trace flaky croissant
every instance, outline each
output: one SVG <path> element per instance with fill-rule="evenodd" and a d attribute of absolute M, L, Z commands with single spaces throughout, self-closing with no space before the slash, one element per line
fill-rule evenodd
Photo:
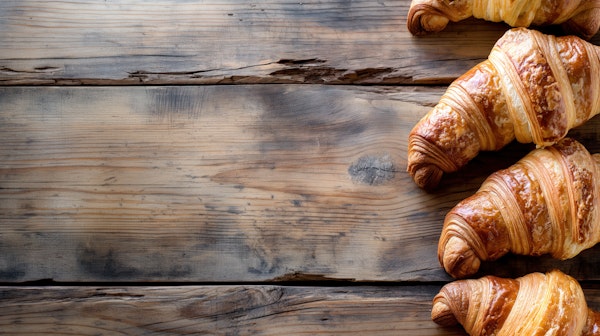
<path fill-rule="evenodd" d="M 446 284 L 434 298 L 431 316 L 436 323 L 446 326 L 461 324 L 469 335 L 494 335 L 498 336 L 529 335 L 563 335 L 600 336 L 600 314 L 588 308 L 582 289 L 575 279 L 557 270 L 546 273 L 532 273 L 517 279 L 511 279 L 488 276 L 479 279 L 459 280 Z"/>
<path fill-rule="evenodd" d="M 567 33 L 579 35 L 587 40 L 597 33 L 600 27 L 600 0 L 570 0 L 566 1 L 548 0 L 463 0 L 459 1 L 443 0 L 412 0 L 407 19 L 407 27 L 412 34 L 421 35 L 430 32 L 437 32 L 443 30 L 450 21 L 457 22 L 471 17 L 496 22 L 504 22 L 513 27 L 521 27 L 555 25 L 561 25 Z"/>
<path fill-rule="evenodd" d="M 451 84 L 437 105 L 417 123 L 409 134 L 408 155 L 408 170 L 419 187 L 431 189 L 437 186 L 444 172 L 453 172 L 461 168 L 481 151 L 498 150 L 514 139 L 523 143 L 534 143 L 539 146 L 548 146 L 563 138 L 571 128 L 581 125 L 600 111 L 600 48 L 574 36 L 556 37 L 525 28 L 513 28 L 505 33 L 496 43 L 487 60 L 474 67 Z"/>
<path fill-rule="evenodd" d="M 459 203 L 446 215 L 438 247 L 438 257 L 441 264 L 449 274 L 456 278 L 462 278 L 476 273 L 482 260 L 495 260 L 509 252 L 522 255 L 537 256 L 550 253 L 554 258 L 563 259 L 572 258 L 583 250 L 591 247 L 600 241 L 600 154 L 591 155 L 581 143 L 566 137 L 554 146 L 534 150 L 509 168 L 495 172 L 486 179 L 477 192 Z"/>

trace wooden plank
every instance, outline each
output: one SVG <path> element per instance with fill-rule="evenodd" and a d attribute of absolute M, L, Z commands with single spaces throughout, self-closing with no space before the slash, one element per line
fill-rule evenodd
<path fill-rule="evenodd" d="M 101 1 L 74 1 L 7 0 L 0 3 L 0 85 L 30 84 L 47 85 L 110 84 L 166 84 L 269 83 L 350 83 L 358 84 L 448 83 L 486 57 L 495 42 L 508 26 L 474 19 L 451 25 L 444 32 L 420 38 L 413 37 L 406 29 L 406 17 L 411 0 L 383 1 L 360 0 L 302 1 L 285 0 L 274 2 L 250 3 L 230 0 L 212 1 L 160 1 L 144 2 L 125 0 Z M 600 34 L 593 41 L 600 44 Z"/>
<path fill-rule="evenodd" d="M 336 335 L 349 334 L 372 335 L 466 335 L 461 326 L 441 328 L 430 320 L 431 301 L 441 286 L 435 285 L 423 286 L 408 286 L 307 287 L 287 286 L 190 286 L 168 287 L 0 287 L 0 327 L 5 333 L 100 335 L 180 335 L 184 334 L 221 335 Z M 584 285 L 584 291 L 589 307 L 600 311 L 600 287 Z"/>
<path fill-rule="evenodd" d="M 403 331 L 416 335 L 463 335 L 459 328 L 443 329 L 436 326 L 430 319 L 431 299 L 438 288 L 434 286 L 387 287 L 303 287 L 260 286 L 185 286 L 181 287 L 118 287 L 100 288 L 86 287 L 0 288 L 0 329 L 7 333 L 28 333 L 95 335 L 121 334 L 128 335 L 178 335 L 185 334 L 208 335 L 298 335 L 303 334 L 318 335 L 325 334 L 396 335 Z"/>
<path fill-rule="evenodd" d="M 51 278 L 57 281 L 237 281 L 344 279 L 363 281 L 444 281 L 449 279 L 437 262 L 436 250 L 443 217 L 452 206 L 475 191 L 486 176 L 523 156 L 531 147 L 514 144 L 499 153 L 483 153 L 464 170 L 445 179 L 440 190 L 430 194 L 418 189 L 405 171 L 407 134 L 419 118 L 438 100 L 444 88 L 271 85 L 242 86 L 92 87 L 0 87 L 0 281 L 25 281 Z M 493 263 L 485 273 L 513 274 L 559 267 L 579 279 L 599 279 L 600 245 L 567 262 L 540 259 L 514 258 L 509 264 Z M 572 134 L 592 151 L 600 152 L 600 118 L 596 118 Z"/>

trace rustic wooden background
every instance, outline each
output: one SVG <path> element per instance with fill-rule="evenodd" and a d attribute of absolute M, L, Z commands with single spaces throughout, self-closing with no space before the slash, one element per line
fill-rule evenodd
<path fill-rule="evenodd" d="M 246 3 L 239 1 L 45 1 L 0 1 L 0 331 L 5 333 L 282 335 L 302 334 L 419 335 L 465 335 L 461 327 L 441 328 L 430 321 L 431 299 L 449 278 L 436 259 L 437 242 L 445 213 L 459 201 L 473 193 L 490 173 L 513 163 L 533 147 L 514 143 L 498 153 L 483 153 L 459 173 L 446 176 L 440 189 L 429 194 L 417 188 L 405 171 L 408 131 L 439 99 L 451 81 L 485 58 L 508 26 L 473 19 L 450 25 L 446 31 L 415 39 L 405 29 L 409 1 L 285 1 Z M 600 310 L 600 244 L 569 261 L 511 256 L 483 265 L 481 273 L 513 277 L 558 268 L 577 278 L 584 287 L 590 307 Z M 596 118 L 570 133 L 594 152 L 600 152 L 600 118 Z M 591 41 L 600 45 L 600 34 Z"/>

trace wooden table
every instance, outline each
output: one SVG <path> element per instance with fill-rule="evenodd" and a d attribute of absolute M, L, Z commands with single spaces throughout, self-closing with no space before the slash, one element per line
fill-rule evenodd
<path fill-rule="evenodd" d="M 110 334 L 158 334 L 273 335 L 318 334 L 393 335 L 465 335 L 461 327 L 441 328 L 430 321 L 431 299 L 450 278 L 440 267 L 435 254 L 444 214 L 459 201 L 473 193 L 490 173 L 513 163 L 532 148 L 514 143 L 498 153 L 482 153 L 465 170 L 445 178 L 440 189 L 429 194 L 417 188 L 405 170 L 408 131 L 439 99 L 450 82 L 483 59 L 508 26 L 471 19 L 448 27 L 446 31 L 420 38 L 412 38 L 405 27 L 409 1 L 286 1 L 248 3 L 241 1 L 70 1 L 9 0 L 0 2 L 0 318 L 0 330 L 7 333 Z M 514 277 L 535 271 L 562 270 L 581 281 L 591 308 L 600 309 L 600 245 L 569 261 L 511 256 L 484 265 L 480 273 Z M 600 152 L 599 117 L 570 133 L 594 152 Z M 600 45 L 600 34 L 591 41 Z"/>

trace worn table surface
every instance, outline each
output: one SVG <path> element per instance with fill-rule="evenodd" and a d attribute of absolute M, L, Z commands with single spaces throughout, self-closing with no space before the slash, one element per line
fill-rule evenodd
<path fill-rule="evenodd" d="M 498 153 L 482 153 L 462 171 L 444 178 L 440 189 L 429 194 L 417 188 L 405 171 L 407 136 L 413 125 L 437 102 L 450 82 L 483 59 L 508 26 L 473 19 L 450 25 L 446 31 L 417 39 L 405 29 L 409 1 L 284 1 L 245 3 L 238 1 L 0 1 L 0 330 L 8 333 L 286 335 L 300 334 L 421 335 L 465 335 L 461 327 L 441 328 L 430 321 L 431 300 L 443 284 L 451 280 L 437 262 L 436 249 L 444 214 L 459 201 L 473 193 L 490 173 L 513 163 L 532 148 L 514 143 Z M 558 268 L 581 281 L 591 308 L 600 309 L 600 245 L 568 261 L 510 256 L 484 265 L 480 273 L 511 277 Z M 596 118 L 570 133 L 594 152 L 600 152 L 600 118 Z M 591 41 L 600 45 L 600 34 Z"/>

